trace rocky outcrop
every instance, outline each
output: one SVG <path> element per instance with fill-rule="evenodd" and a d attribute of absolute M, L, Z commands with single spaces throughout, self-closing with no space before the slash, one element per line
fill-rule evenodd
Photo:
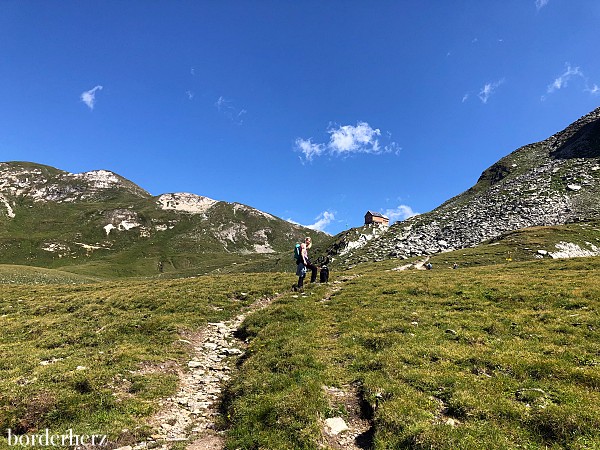
<path fill-rule="evenodd" d="M 157 205 L 164 210 L 172 210 L 186 213 L 197 214 L 201 214 L 205 212 L 217 203 L 219 202 L 210 198 L 188 193 L 173 193 L 169 194 L 163 194 L 157 198 Z"/>
<path fill-rule="evenodd" d="M 550 252 L 546 251 L 546 254 L 555 259 L 563 258 L 584 257 L 596 256 L 600 256 L 600 248 L 589 242 L 585 242 L 588 248 L 583 248 L 579 245 L 574 243 L 564 242 L 560 242 L 555 244 L 555 248 L 559 251 Z M 538 251 L 538 253 L 543 254 L 542 251 Z"/>
<path fill-rule="evenodd" d="M 539 143 L 524 146 L 504 158 L 483 172 L 476 185 L 430 212 L 393 225 L 388 232 L 369 241 L 357 251 L 352 251 L 352 241 L 336 252 L 348 263 L 397 257 L 404 258 L 431 254 L 473 246 L 509 231 L 535 226 L 558 225 L 600 218 L 600 115 L 600 107 L 562 131 Z"/>
<path fill-rule="evenodd" d="M 55 202 L 60 203 L 67 202 L 86 201 L 100 199 L 111 190 L 117 189 L 128 192 L 134 197 L 147 198 L 151 195 L 135 184 L 112 172 L 105 170 L 98 170 L 76 174 L 63 171 L 47 166 L 28 163 L 0 163 L 0 193 L 16 198 L 27 198 L 37 202 Z"/>

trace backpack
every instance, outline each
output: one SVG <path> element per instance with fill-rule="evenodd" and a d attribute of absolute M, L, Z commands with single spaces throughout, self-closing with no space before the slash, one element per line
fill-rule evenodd
<path fill-rule="evenodd" d="M 296 243 L 295 245 L 294 252 L 294 258 L 297 264 L 299 264 L 301 261 L 301 245 L 300 243 Z"/>
<path fill-rule="evenodd" d="M 328 283 L 329 277 L 329 270 L 327 266 L 323 266 L 320 270 L 320 282 L 323 283 Z"/>

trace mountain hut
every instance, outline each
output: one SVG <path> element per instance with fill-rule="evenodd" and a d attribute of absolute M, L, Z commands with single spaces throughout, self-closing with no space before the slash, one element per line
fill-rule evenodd
<path fill-rule="evenodd" d="M 372 224 L 381 224 L 387 226 L 389 226 L 389 218 L 377 212 L 368 211 L 365 215 L 365 225 Z"/>

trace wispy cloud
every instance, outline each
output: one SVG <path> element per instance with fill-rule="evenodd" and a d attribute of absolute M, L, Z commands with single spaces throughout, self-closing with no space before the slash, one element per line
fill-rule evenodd
<path fill-rule="evenodd" d="M 401 149 L 395 142 L 391 141 L 391 133 L 386 133 L 385 144 L 380 143 L 382 134 L 380 129 L 372 128 L 367 122 L 358 122 L 356 126 L 350 125 L 338 126 L 330 126 L 327 131 L 330 136 L 329 143 L 313 143 L 312 138 L 308 139 L 298 138 L 295 141 L 295 148 L 303 154 L 305 159 L 309 161 L 315 157 L 327 154 L 334 156 L 348 155 L 356 153 L 379 154 L 389 152 L 397 152 Z"/>
<path fill-rule="evenodd" d="M 327 148 L 325 144 L 317 144 L 312 142 L 312 139 L 307 139 L 297 138 L 295 142 L 296 148 L 301 151 L 304 155 L 306 160 L 312 160 L 314 157 L 319 156 L 325 152 Z"/>
<path fill-rule="evenodd" d="M 194 98 L 195 94 L 195 93 L 189 90 L 185 92 L 187 93 L 186 94 L 189 100 L 192 100 Z"/>
<path fill-rule="evenodd" d="M 223 114 L 233 122 L 239 125 L 243 124 L 243 116 L 247 113 L 247 109 L 240 108 L 232 101 L 220 96 L 215 103 L 216 108 Z"/>
<path fill-rule="evenodd" d="M 96 86 L 90 90 L 84 92 L 80 95 L 81 101 L 87 105 L 91 110 L 93 110 L 95 105 L 95 98 L 96 92 L 103 89 L 103 86 L 99 85 Z"/>
<path fill-rule="evenodd" d="M 486 104 L 490 96 L 494 94 L 497 88 L 505 82 L 504 78 L 494 82 L 486 83 L 481 89 L 478 95 L 482 103 Z M 464 97 L 463 100 L 464 102 Z"/>
<path fill-rule="evenodd" d="M 555 79 L 547 88 L 547 93 L 554 93 L 555 91 L 567 86 L 570 79 L 574 76 L 578 76 L 584 78 L 584 76 L 579 67 L 572 68 L 570 64 L 566 62 L 566 68 L 565 72 Z"/>
<path fill-rule="evenodd" d="M 536 8 L 538 11 L 542 9 L 544 7 L 549 3 L 549 0 L 535 0 L 535 4 Z"/>
<path fill-rule="evenodd" d="M 414 211 L 410 206 L 401 204 L 397 208 L 391 209 L 387 209 L 384 213 L 390 220 L 390 222 L 401 221 L 405 220 L 409 218 L 421 214 Z"/>
<path fill-rule="evenodd" d="M 591 83 L 589 79 L 579 67 L 572 67 L 569 63 L 565 63 L 565 69 L 563 73 L 556 78 L 552 83 L 547 86 L 546 94 L 553 94 L 557 91 L 568 87 L 569 83 L 573 80 L 581 80 L 579 83 L 583 84 L 583 91 L 591 94 L 592 95 L 596 95 L 600 94 L 600 89 L 596 83 Z M 546 100 L 546 95 L 541 96 L 542 101 Z"/>
<path fill-rule="evenodd" d="M 585 88 L 587 89 L 585 90 L 593 95 L 600 95 L 600 88 L 598 85 L 594 84 L 591 88 L 589 87 Z"/>
<path fill-rule="evenodd" d="M 496 91 L 498 87 L 505 83 L 505 77 L 497 81 L 487 83 L 479 89 L 479 92 L 472 90 L 464 94 L 461 101 L 462 103 L 466 103 L 472 96 L 473 98 L 476 94 L 483 104 L 487 104 L 489 99 Z"/>
<path fill-rule="evenodd" d="M 334 212 L 324 211 L 315 218 L 316 222 L 314 224 L 305 226 L 308 228 L 314 230 L 325 232 L 325 229 L 335 218 Z"/>
<path fill-rule="evenodd" d="M 326 232 L 325 229 L 330 223 L 334 221 L 335 217 L 335 212 L 329 211 L 324 211 L 318 215 L 315 219 L 316 223 L 309 225 L 304 225 L 290 218 L 285 220 L 293 224 L 303 226 L 310 229 L 319 231 Z"/>

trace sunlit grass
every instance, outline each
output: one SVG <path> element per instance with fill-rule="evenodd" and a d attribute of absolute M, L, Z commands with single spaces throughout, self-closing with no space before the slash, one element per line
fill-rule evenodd
<path fill-rule="evenodd" d="M 333 273 L 329 285 L 308 285 L 304 294 L 286 292 L 294 278 L 289 274 L 246 274 L 176 280 L 136 280 L 73 285 L 0 285 L 0 427 L 22 433 L 47 428 L 61 432 L 68 428 L 80 433 L 105 433 L 118 442 L 119 437 L 137 440 L 150 433 L 144 424 L 157 406 L 157 400 L 175 392 L 178 379 L 171 366 L 185 362 L 191 348 L 179 339 L 211 322 L 228 319 L 261 296 L 283 293 L 275 303 L 247 318 L 238 336 L 249 341 L 249 348 L 226 390 L 222 410 L 228 433 L 227 448 L 311 449 L 323 444 L 321 419 L 348 412 L 328 401 L 322 386 L 356 386 L 374 427 L 372 447 L 377 449 L 406 448 L 474 449 L 485 448 L 600 448 L 600 344 L 599 340 L 600 258 L 558 261 L 541 261 L 446 269 L 437 264 L 432 271 L 392 271 L 399 261 L 357 266 L 351 273 Z M 141 367 L 157 369 L 139 373 Z"/>
<path fill-rule="evenodd" d="M 232 425 L 229 448 L 316 448 L 320 439 L 319 419 L 329 414 L 321 386 L 359 384 L 364 399 L 373 406 L 374 448 L 596 448 L 600 439 L 600 348 L 599 341 L 600 259 L 585 259 L 568 261 L 544 261 L 465 269 L 399 272 L 382 269 L 387 263 L 356 268 L 361 276 L 345 283 L 328 301 L 321 302 L 325 287 L 310 290 L 308 295 L 281 300 L 267 312 L 247 319 L 245 330 L 252 339 L 252 352 L 241 368 L 239 377 L 232 383 L 227 408 Z M 289 436 L 288 447 L 281 438 L 285 435 Z"/>
<path fill-rule="evenodd" d="M 126 432 L 140 439 L 149 431 L 143 426 L 146 419 L 157 407 L 157 400 L 175 392 L 179 380 L 172 367 L 186 361 L 192 348 L 180 339 L 210 322 L 228 319 L 258 298 L 272 295 L 281 288 L 281 276 L 250 274 L 178 280 L 130 281 L 73 285 L 0 285 L 0 430 L 11 429 L 13 433 L 30 433 L 47 428 L 60 432 L 69 429 L 85 434 L 108 434 L 114 441 Z M 137 371 L 143 367 L 152 370 Z"/>

